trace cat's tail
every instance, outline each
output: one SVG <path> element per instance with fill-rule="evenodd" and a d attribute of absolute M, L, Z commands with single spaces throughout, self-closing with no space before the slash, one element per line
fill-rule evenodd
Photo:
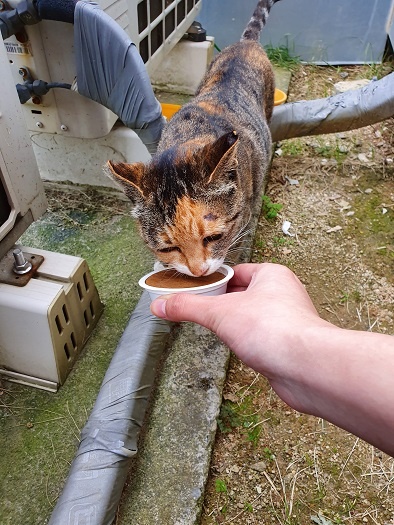
<path fill-rule="evenodd" d="M 260 37 L 260 33 L 265 25 L 271 9 L 274 4 L 280 0 L 260 0 L 257 5 L 254 12 L 241 37 L 241 41 L 244 40 L 253 40 L 258 41 Z"/>

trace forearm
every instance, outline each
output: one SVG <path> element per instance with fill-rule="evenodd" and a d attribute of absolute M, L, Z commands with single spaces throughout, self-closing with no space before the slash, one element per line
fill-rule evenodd
<path fill-rule="evenodd" d="M 276 392 L 284 401 L 297 410 L 323 418 L 359 436 L 394 457 L 394 336 L 340 329 L 320 318 L 301 282 L 287 267 L 266 263 L 261 265 L 247 264 L 235 267 L 235 275 L 229 286 L 231 293 L 216 297 L 207 297 L 179 294 L 155 301 L 151 306 L 153 314 L 175 321 L 190 320 L 205 326 L 217 334 L 237 355 L 241 360 L 267 378 Z"/>
<path fill-rule="evenodd" d="M 292 355 L 289 361 L 293 363 L 293 370 L 288 377 L 283 378 L 277 382 L 284 398 L 288 393 L 288 402 L 297 409 L 323 418 L 360 437 L 394 457 L 394 337 L 380 334 L 345 330 L 332 326 L 321 326 L 301 335 L 301 340 L 296 347 L 290 349 Z M 272 382 L 275 389 L 275 378 Z M 286 369 L 291 372 L 291 366 Z"/>

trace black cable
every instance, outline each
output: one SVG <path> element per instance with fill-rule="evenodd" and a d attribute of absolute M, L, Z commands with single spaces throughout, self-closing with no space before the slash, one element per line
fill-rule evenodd
<path fill-rule="evenodd" d="M 72 85 L 67 83 L 53 82 L 51 83 L 47 83 L 46 87 L 49 89 L 56 88 L 58 88 L 71 89 Z"/>

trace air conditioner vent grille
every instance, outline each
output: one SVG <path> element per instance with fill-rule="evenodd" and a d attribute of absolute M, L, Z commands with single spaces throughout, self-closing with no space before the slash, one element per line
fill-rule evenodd
<path fill-rule="evenodd" d="M 201 0 L 143 0 L 137 3 L 136 14 L 136 18 L 137 22 L 133 25 L 130 19 L 130 33 L 131 37 L 139 47 L 139 51 L 144 61 L 148 67 L 155 63 L 160 57 L 162 49 L 166 47 L 170 48 L 181 38 L 193 21 L 197 13 L 200 8 Z"/>

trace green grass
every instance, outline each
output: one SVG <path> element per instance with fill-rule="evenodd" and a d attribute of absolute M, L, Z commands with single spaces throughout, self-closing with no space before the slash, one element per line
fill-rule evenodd
<path fill-rule="evenodd" d="M 222 493 L 227 494 L 228 492 L 227 485 L 225 481 L 219 478 L 218 477 L 215 481 L 215 491 L 218 493 Z"/>
<path fill-rule="evenodd" d="M 268 57 L 273 65 L 292 71 L 296 69 L 300 63 L 300 59 L 296 56 L 292 56 L 289 51 L 287 47 L 283 46 L 275 47 L 268 45 L 264 47 Z"/>
<path fill-rule="evenodd" d="M 285 156 L 299 156 L 305 153 L 306 149 L 303 142 L 301 140 L 297 139 L 289 139 L 281 142 L 280 150 L 281 149 L 282 150 L 282 154 Z"/>

